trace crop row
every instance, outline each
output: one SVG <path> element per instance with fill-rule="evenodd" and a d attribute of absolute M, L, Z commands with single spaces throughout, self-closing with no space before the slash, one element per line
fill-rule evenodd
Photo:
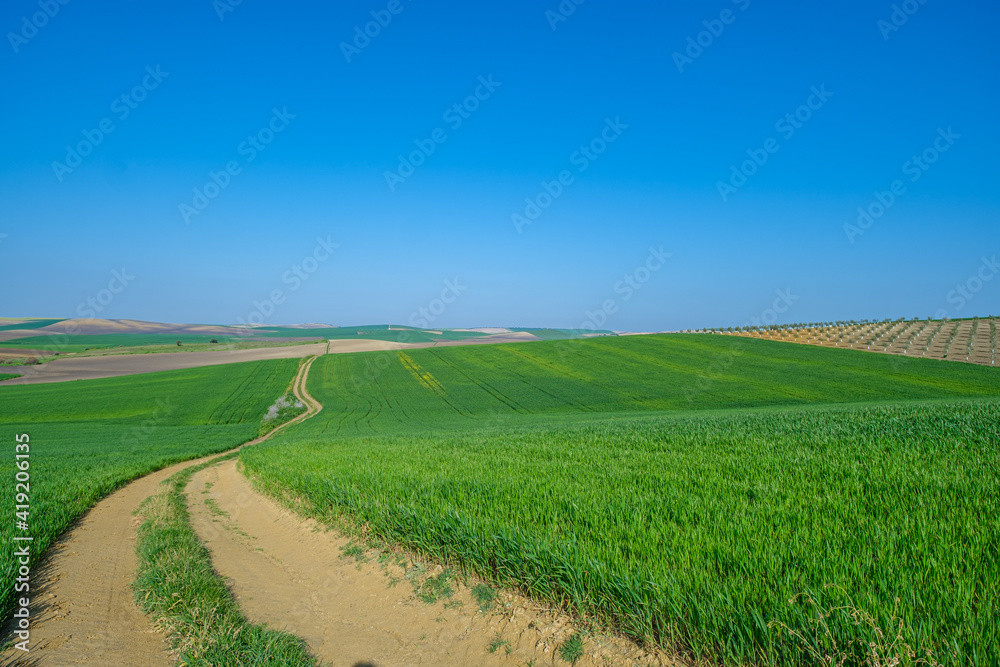
<path fill-rule="evenodd" d="M 920 645 L 953 638 L 954 647 L 936 647 L 948 661 L 952 651 L 971 664 L 991 664 L 997 633 L 988 620 L 997 603 L 989 594 L 1000 582 L 994 551 L 999 527 L 989 518 L 998 496 L 1000 378 L 993 369 L 724 336 L 664 335 L 574 341 L 426 349 L 322 357 L 313 365 L 308 389 L 325 406 L 321 414 L 240 457 L 257 485 L 278 497 L 301 497 L 309 514 L 332 524 L 345 515 L 385 539 L 446 557 L 499 581 L 602 617 L 637 637 L 725 660 L 793 664 L 796 648 L 767 624 L 779 621 L 804 630 L 809 609 L 787 603 L 798 592 L 814 591 L 824 603 L 834 603 L 823 585 L 837 584 L 885 627 L 897 596 L 907 633 Z M 831 621 L 842 640 L 867 637 L 849 618 Z M 973 399 L 949 404 L 911 403 L 915 399 Z M 905 404 L 831 407 L 873 401 L 912 401 Z"/>
<path fill-rule="evenodd" d="M 892 320 L 862 323 L 821 323 L 813 325 L 784 325 L 740 327 L 706 331 L 740 336 L 835 347 L 974 363 L 985 365 L 996 365 L 997 350 L 996 333 L 996 317 L 961 320 Z"/>
<path fill-rule="evenodd" d="M 323 356 L 312 365 L 309 387 L 325 406 L 324 411 L 299 428 L 328 437 L 420 428 L 475 428 L 506 423 L 536 414 L 548 418 L 579 413 L 720 408 L 1000 395 L 1000 376 L 986 369 L 963 365 L 938 364 L 927 360 L 853 354 L 810 346 L 777 346 L 767 341 L 720 336 L 660 335 L 406 351 L 406 364 L 395 351 Z M 406 367 L 413 362 L 434 384 L 433 390 Z"/>

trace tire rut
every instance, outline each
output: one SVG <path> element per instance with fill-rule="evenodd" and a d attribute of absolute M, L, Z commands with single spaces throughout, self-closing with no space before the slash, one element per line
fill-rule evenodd
<path fill-rule="evenodd" d="M 29 653 L 10 647 L 0 655 L 0 665 L 66 665 L 75 664 L 114 665 L 118 667 L 155 667 L 175 664 L 175 658 L 165 637 L 134 603 L 132 589 L 138 562 L 135 550 L 136 532 L 140 521 L 132 514 L 144 500 L 158 491 L 161 482 L 176 472 L 219 456 L 222 452 L 175 464 L 138 478 L 100 501 L 84 514 L 47 552 L 45 558 L 34 567 L 31 580 L 32 613 Z M 267 434 L 228 451 L 256 444 L 272 436 L 284 428 L 316 414 L 323 407 L 303 389 L 313 357 L 301 366 L 293 382 L 293 390 L 308 407 L 306 412 Z M 2 636 L 4 641 L 13 637 L 14 619 L 4 622 Z"/>
<path fill-rule="evenodd" d="M 453 581 L 454 594 L 427 604 L 414 594 L 421 577 L 409 580 L 408 573 L 423 572 L 423 577 L 441 574 L 442 568 L 417 569 L 400 564 L 401 553 L 384 553 L 377 561 L 372 555 L 348 557 L 344 550 L 355 545 L 351 539 L 312 520 L 303 518 L 256 490 L 240 470 L 236 459 L 205 468 L 192 476 L 185 490 L 192 528 L 211 553 L 214 570 L 225 579 L 247 620 L 294 634 L 305 641 L 314 655 L 332 667 L 437 665 L 491 667 L 497 665 L 556 665 L 556 650 L 578 627 L 565 613 L 541 607 L 517 595 L 502 593 L 493 608 L 483 613 L 468 588 Z M 587 653 L 576 662 L 576 667 L 616 666 L 661 666 L 675 664 L 658 652 L 645 650 L 622 638 L 594 635 Z"/>

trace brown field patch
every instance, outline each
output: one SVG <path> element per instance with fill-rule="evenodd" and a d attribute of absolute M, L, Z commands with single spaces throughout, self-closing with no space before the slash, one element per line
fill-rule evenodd
<path fill-rule="evenodd" d="M 111 352 L 89 356 L 67 356 L 40 365 L 4 367 L 11 373 L 21 373 L 22 377 L 6 381 L 5 384 L 35 384 L 100 378 L 241 362 L 285 358 L 297 358 L 328 353 L 346 353 L 408 349 L 425 347 L 520 342 L 538 339 L 530 334 L 521 332 L 495 335 L 465 340 L 409 343 L 371 339 L 336 339 L 324 342 L 234 350 L 134 354 Z M 9 358 L 47 355 L 51 353 L 15 349 Z"/>
<path fill-rule="evenodd" d="M 88 318 L 75 318 L 66 320 L 35 330 L 35 335 L 42 335 L 54 333 L 64 334 L 89 335 L 132 333 L 165 333 L 169 334 L 236 335 L 246 334 L 247 329 L 217 325 L 199 325 L 151 322 L 125 319 L 111 320 Z"/>
<path fill-rule="evenodd" d="M 163 354 L 130 354 L 83 357 L 70 357 L 54 360 L 41 365 L 12 367 L 10 372 L 25 373 L 22 377 L 6 381 L 5 384 L 35 384 L 110 377 L 135 374 L 260 360 L 303 357 L 326 353 L 326 343 L 236 350 L 197 352 L 182 352 Z"/>

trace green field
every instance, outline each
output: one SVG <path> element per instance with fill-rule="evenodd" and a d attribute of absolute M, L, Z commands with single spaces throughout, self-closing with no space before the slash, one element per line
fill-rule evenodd
<path fill-rule="evenodd" d="M 224 351 L 307 345 L 318 342 L 304 339 L 291 341 L 261 338 L 253 338 L 229 342 L 225 339 L 219 339 L 221 343 L 201 342 L 187 342 L 178 347 L 175 342 L 170 344 L 117 346 L 104 348 L 98 347 L 75 351 L 76 355 L 80 357 L 128 354 L 164 354 L 188 352 Z M 58 357 L 42 357 L 41 361 L 51 361 Z"/>
<path fill-rule="evenodd" d="M 13 330 L 28 330 L 40 328 L 63 321 L 62 319 L 33 319 L 17 324 L 9 324 L 0 326 L 0 331 Z"/>
<path fill-rule="evenodd" d="M 412 343 L 461 340 L 480 337 L 487 335 L 475 332 L 444 330 L 428 330 L 396 325 L 365 325 L 361 326 L 350 326 L 308 329 L 277 327 L 254 329 L 254 334 L 263 337 L 318 337 L 331 340 L 348 339 L 370 339 Z"/>
<path fill-rule="evenodd" d="M 255 437 L 270 405 L 284 394 L 297 369 L 298 359 L 245 363 L 76 382 L 0 387 L 0 439 L 6 448 L 0 467 L 3 493 L 8 503 L 8 520 L 0 524 L 0 617 L 10 612 L 15 567 L 12 558 L 15 530 L 13 513 L 15 494 L 15 436 L 26 432 L 30 437 L 30 529 L 33 561 L 77 518 L 99 499 L 134 478 L 177 461 L 227 450 Z"/>
<path fill-rule="evenodd" d="M 249 337 L 176 334 L 148 333 L 117 333 L 115 334 L 88 334 L 66 335 L 55 334 L 32 336 L 0 342 L 0 347 L 9 348 L 31 349 L 67 353 L 93 349 L 142 346 L 176 346 L 176 341 L 181 341 L 183 345 L 208 344 L 212 339 L 216 339 L 221 343 L 234 343 L 253 339 Z"/>
<path fill-rule="evenodd" d="M 20 376 L 21 375 L 17 374 L 0 373 L 0 381 L 2 381 L 15 378 Z"/>
<path fill-rule="evenodd" d="M 325 407 L 318 416 L 241 455 L 247 472 L 263 490 L 278 496 L 290 491 L 306 512 L 330 524 L 347 517 L 385 540 L 446 557 L 492 579 L 602 618 L 632 635 L 728 662 L 796 663 L 798 646 L 767 624 L 776 620 L 800 630 L 807 628 L 807 607 L 789 602 L 797 593 L 812 592 L 828 606 L 845 602 L 823 586 L 835 583 L 887 630 L 896 597 L 906 634 L 916 644 L 933 645 L 947 664 L 993 665 L 1000 661 L 998 615 L 1000 521 L 995 520 L 1000 489 L 1000 376 L 995 369 L 728 337 L 668 335 L 326 356 L 315 362 L 308 389 Z M 828 620 L 835 639 L 870 639 L 872 632 L 839 613 Z"/>
<path fill-rule="evenodd" d="M 566 340 L 579 338 L 584 335 L 602 334 L 603 335 L 610 335 L 614 332 L 607 330 L 569 329 L 543 329 L 521 328 L 512 328 L 511 331 L 518 332 L 527 332 L 542 340 Z"/>

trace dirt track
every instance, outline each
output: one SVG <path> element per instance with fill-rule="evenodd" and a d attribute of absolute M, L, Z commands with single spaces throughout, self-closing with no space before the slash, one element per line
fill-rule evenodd
<path fill-rule="evenodd" d="M 214 458 L 218 454 L 176 464 L 135 480 L 98 503 L 49 549 L 44 560 L 34 568 L 32 586 L 33 597 L 30 654 L 11 648 L 0 655 L 0 665 L 55 665 L 86 664 L 121 667 L 151 667 L 174 664 L 164 637 L 132 601 L 132 588 L 137 566 L 135 544 L 138 521 L 132 514 L 143 500 L 157 492 L 160 482 L 179 470 Z M 306 395 L 307 412 L 265 436 L 242 445 L 249 446 L 265 440 L 279 430 L 315 414 L 322 406 Z M 295 380 L 293 387 L 303 386 L 312 361 L 306 361 Z M 10 638 L 11 625 L 9 621 L 4 627 L 3 638 Z"/>
<path fill-rule="evenodd" d="M 303 638 L 317 656 L 333 665 L 469 665 L 556 664 L 555 650 L 576 629 L 566 614 L 543 608 L 515 595 L 502 594 L 492 610 L 483 613 L 463 586 L 450 598 L 427 605 L 416 598 L 410 580 L 393 587 L 389 577 L 407 573 L 397 564 L 357 563 L 340 555 L 349 540 L 295 515 L 255 491 L 237 469 L 237 461 L 228 461 L 196 473 L 187 488 L 192 526 L 213 554 L 213 566 L 227 581 L 249 620 L 289 631 Z M 165 638 L 133 602 L 132 589 L 137 563 L 135 544 L 138 521 L 132 513 L 172 473 L 211 459 L 215 455 L 177 464 L 140 478 L 97 504 L 53 546 L 35 572 L 31 653 L 27 656 L 13 647 L 0 655 L 2 665 L 54 665 L 83 664 L 146 667 L 176 664 Z M 661 654 L 648 652 L 618 637 L 591 636 L 579 667 L 602 665 L 659 666 L 673 664 Z M 305 389 L 312 359 L 304 363 L 292 386 L 295 393 L 308 407 L 308 411 L 267 435 L 242 446 L 255 445 L 286 427 L 315 415 L 323 408 Z M 11 623 L 6 624 L 3 637 L 10 638 Z M 499 640 L 493 653 L 486 649 Z"/>
<path fill-rule="evenodd" d="M 413 584 L 397 563 L 343 556 L 351 540 L 312 521 L 302 519 L 254 490 L 232 459 L 194 474 L 186 489 L 192 525 L 201 540 L 211 551 L 215 570 L 226 579 L 247 619 L 296 634 L 306 641 L 314 655 L 334 667 L 365 665 L 384 667 L 416 665 L 480 666 L 566 663 L 554 658 L 556 649 L 576 629 L 567 615 L 539 607 L 523 598 L 505 593 L 491 611 L 481 612 L 467 587 L 457 585 L 453 596 L 428 604 L 415 597 Z M 577 667 L 666 665 L 672 662 L 616 637 L 590 636 L 587 653 L 576 663 Z M 487 648 L 496 640 L 504 642 L 491 653 Z"/>
<path fill-rule="evenodd" d="M 314 655 L 334 667 L 427 665 L 480 666 L 523 664 L 555 664 L 555 650 L 575 629 L 568 615 L 536 606 L 531 600 L 504 593 L 491 611 L 481 612 L 467 587 L 455 585 L 456 594 L 429 605 L 415 597 L 411 581 L 394 585 L 391 579 L 406 580 L 406 571 L 396 563 L 344 558 L 343 551 L 352 541 L 312 520 L 303 519 L 256 491 L 238 469 L 238 462 L 233 459 L 195 473 L 186 489 L 192 528 L 212 553 L 213 567 L 226 579 L 247 619 L 296 634 L 306 641 Z M 674 664 L 661 653 L 646 651 L 619 637 L 594 636 L 577 667 L 618 666 L 632 667 Z M 294 393 L 310 406 L 310 411 L 295 421 L 309 418 L 323 408 L 306 390 L 306 376 L 298 376 Z M 491 652 L 487 649 L 495 639 L 505 642 Z"/>
<path fill-rule="evenodd" d="M 162 480 L 191 463 L 185 462 L 161 470 L 136 480 L 98 503 L 48 551 L 44 560 L 32 573 L 32 622 L 29 654 L 10 648 L 0 656 L 3 665 L 69 665 L 74 664 L 155 666 L 172 664 L 167 643 L 133 602 L 131 588 L 137 565 L 135 546 L 137 522 L 132 513 L 145 498 L 153 494 Z M 4 628 L 3 638 L 10 638 L 9 622 Z"/>
<path fill-rule="evenodd" d="M 443 665 L 502 664 L 498 657 L 487 655 L 483 629 L 489 629 L 485 617 L 443 608 L 443 604 L 426 605 L 414 598 L 409 582 L 390 588 L 386 578 L 373 563 L 357 569 L 354 559 L 341 559 L 341 550 L 350 542 L 298 518 L 257 493 L 237 470 L 236 461 L 229 461 L 194 474 L 187 489 L 192 525 L 212 553 L 214 568 L 226 579 L 249 620 L 292 632 L 306 640 L 315 655 L 337 667 L 364 664 L 383 666 L 424 664 Z M 465 599 L 464 608 L 474 607 L 471 599 Z M 206 506 L 205 499 L 213 500 L 214 508 Z"/>

